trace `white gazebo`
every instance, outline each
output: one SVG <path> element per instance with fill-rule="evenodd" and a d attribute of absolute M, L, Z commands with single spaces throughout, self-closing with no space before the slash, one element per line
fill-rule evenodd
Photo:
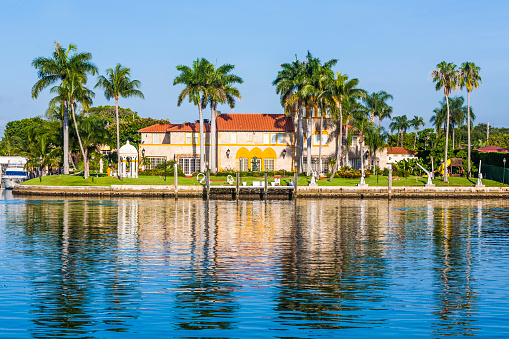
<path fill-rule="evenodd" d="M 139 157 L 137 149 L 128 142 L 120 148 L 119 153 L 120 159 L 119 170 L 121 174 L 122 172 L 122 177 L 138 178 L 138 159 Z"/>

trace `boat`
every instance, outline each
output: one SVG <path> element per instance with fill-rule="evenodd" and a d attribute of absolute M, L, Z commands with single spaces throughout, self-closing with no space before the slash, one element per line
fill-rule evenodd
<path fill-rule="evenodd" d="M 15 185 L 25 181 L 29 179 L 28 172 L 24 168 L 23 164 L 9 164 L 5 171 L 5 174 L 2 175 L 2 182 L 5 189 L 14 189 Z"/>

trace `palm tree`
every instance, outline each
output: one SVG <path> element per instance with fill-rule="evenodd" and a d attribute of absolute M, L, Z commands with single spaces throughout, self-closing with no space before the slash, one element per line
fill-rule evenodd
<path fill-rule="evenodd" d="M 367 145 L 368 145 L 371 158 L 376 157 L 376 152 L 386 146 L 386 141 L 388 136 L 386 132 L 383 127 L 379 128 L 379 127 L 374 126 L 370 129 L 368 129 L 365 140 Z"/>
<path fill-rule="evenodd" d="M 355 120 L 353 125 L 352 130 L 359 133 L 359 139 L 361 144 L 360 148 L 361 168 L 362 177 L 364 177 L 364 162 L 365 158 L 364 153 L 364 143 L 365 137 L 369 132 L 370 134 L 374 124 L 370 122 L 367 117 L 362 111 L 353 115 Z"/>
<path fill-rule="evenodd" d="M 90 115 L 88 116 L 81 116 L 79 127 L 82 136 L 82 140 L 84 152 L 84 167 L 85 177 L 88 178 L 90 174 L 90 158 L 91 154 L 97 149 L 97 146 L 103 144 L 107 142 L 107 133 L 105 133 L 106 127 L 106 121 L 102 120 L 102 119 L 95 115 Z"/>
<path fill-rule="evenodd" d="M 468 163 L 468 177 L 471 178 L 471 149 L 470 112 L 470 94 L 474 88 L 478 88 L 480 83 L 482 83 L 482 80 L 479 74 L 481 68 L 477 66 L 472 62 L 464 62 L 460 68 L 460 73 L 459 84 L 461 89 L 466 88 L 467 90 L 467 129 L 468 147 L 467 151 Z"/>
<path fill-rule="evenodd" d="M 450 119 L 452 131 L 452 148 L 455 149 L 455 131 L 456 127 L 463 125 L 467 114 L 467 107 L 464 106 L 464 98 L 460 96 L 461 97 L 451 97 L 449 101 L 450 113 Z"/>
<path fill-rule="evenodd" d="M 181 72 L 174 80 L 173 85 L 182 84 L 186 86 L 179 95 L 177 105 L 180 106 L 184 98 L 188 97 L 190 103 L 198 106 L 199 114 L 200 149 L 200 172 L 205 172 L 205 153 L 204 144 L 205 140 L 204 131 L 204 126 L 203 109 L 206 105 L 207 91 L 207 73 L 213 65 L 208 60 L 201 58 L 193 62 L 192 68 L 182 65 L 176 66 L 177 70 Z"/>
<path fill-rule="evenodd" d="M 303 116 L 302 111 L 303 103 L 300 97 L 294 95 L 301 92 L 304 86 L 304 78 L 305 64 L 299 61 L 296 54 L 294 62 L 281 64 L 282 70 L 278 72 L 277 78 L 272 83 L 272 85 L 276 86 L 276 93 L 280 95 L 280 99 L 281 105 L 284 109 L 286 114 L 292 114 L 296 109 L 297 113 L 297 122 L 298 144 L 296 158 L 296 169 L 298 173 L 302 172 L 303 164 Z"/>
<path fill-rule="evenodd" d="M 390 107 L 387 103 L 388 100 L 393 100 L 393 96 L 382 90 L 378 92 L 374 92 L 364 97 L 363 101 L 366 107 L 370 114 L 370 119 L 371 123 L 375 123 L 375 116 L 378 116 L 378 123 L 379 129 L 381 126 L 381 120 L 384 118 L 389 118 L 392 111 L 392 107 Z"/>
<path fill-rule="evenodd" d="M 107 77 L 103 76 L 100 76 L 97 83 L 94 88 L 100 87 L 104 89 L 104 93 L 107 100 L 115 97 L 116 117 L 117 150 L 117 162 L 120 169 L 120 156 L 119 152 L 120 148 L 119 122 L 118 111 L 118 101 L 120 97 L 126 98 L 135 97 L 145 99 L 143 94 L 139 89 L 142 83 L 138 80 L 131 80 L 131 69 L 126 67 L 122 67 L 119 62 L 114 69 L 110 68 L 106 70 Z M 119 169 L 118 174 L 119 179 L 122 180 L 122 175 Z"/>
<path fill-rule="evenodd" d="M 237 83 L 243 83 L 242 77 L 229 73 L 236 67 L 233 65 L 225 64 L 217 68 L 214 65 L 207 74 L 207 92 L 208 100 L 211 105 L 211 170 L 213 173 L 217 172 L 216 157 L 216 127 L 217 103 L 224 104 L 228 104 L 232 110 L 235 106 L 235 98 L 241 101 L 241 95 L 239 90 L 235 87 L 233 85 Z"/>
<path fill-rule="evenodd" d="M 340 162 L 343 158 L 342 154 L 343 142 L 343 102 L 346 101 L 362 98 L 366 95 L 366 91 L 360 88 L 356 88 L 359 82 L 358 78 L 349 79 L 348 75 L 343 75 L 337 71 L 336 76 L 330 86 L 331 87 L 330 91 L 338 110 L 333 111 L 338 120 L 338 144 L 335 164 L 333 168 L 332 174 L 328 180 L 330 182 L 334 177 L 337 170 L 340 166 Z M 345 149 L 348 155 L 348 145 Z"/>
<path fill-rule="evenodd" d="M 411 126 L 411 121 L 409 120 L 408 119 L 406 115 L 402 115 L 404 116 L 398 116 L 393 118 L 393 120 L 389 126 L 391 132 L 396 131 L 400 132 L 401 142 L 401 147 L 403 147 L 403 138 L 404 132 L 410 128 Z"/>
<path fill-rule="evenodd" d="M 95 75 L 98 71 L 96 66 L 90 61 L 92 57 L 91 53 L 76 53 L 77 48 L 74 44 L 69 44 L 68 48 L 64 48 L 55 41 L 55 50 L 51 58 L 39 57 L 32 61 L 32 66 L 38 69 L 38 75 L 39 79 L 32 88 L 32 98 L 37 98 L 43 89 L 58 82 L 65 80 L 68 75 L 73 73 L 77 73 L 85 77 L 88 73 Z M 63 158 L 64 174 L 69 174 L 69 142 L 68 101 L 64 100 L 63 129 Z M 71 52 L 75 52 L 74 54 L 70 55 Z"/>
<path fill-rule="evenodd" d="M 456 90 L 457 83 L 458 77 L 458 73 L 456 69 L 456 65 L 452 63 L 447 63 L 444 61 L 438 64 L 437 63 L 437 68 L 431 72 L 432 81 L 435 82 L 435 87 L 437 91 L 443 88 L 446 99 L 447 108 L 446 129 L 446 136 L 445 151 L 444 160 L 445 158 L 444 167 L 444 182 L 448 182 L 447 163 L 448 159 L 449 123 L 450 118 L 449 109 L 449 95 L 451 94 L 452 90 Z"/>
<path fill-rule="evenodd" d="M 95 95 L 91 90 L 85 87 L 86 81 L 86 76 L 76 72 L 72 73 L 69 73 L 59 86 L 54 86 L 49 92 L 59 94 L 51 100 L 50 105 L 52 105 L 56 102 L 67 101 L 71 107 L 72 115 L 76 133 L 82 155 L 84 160 L 84 165 L 86 162 L 86 157 L 78 127 L 75 110 L 78 102 L 86 109 L 92 105 L 92 100 Z M 86 180 L 89 177 L 86 171 L 84 174 Z"/>
<path fill-rule="evenodd" d="M 425 124 L 422 117 L 414 116 L 415 117 L 411 120 L 410 121 L 410 125 L 415 128 L 416 133 L 415 131 L 414 145 L 413 149 L 415 152 L 416 144 L 417 132 L 420 126 L 425 126 Z"/>

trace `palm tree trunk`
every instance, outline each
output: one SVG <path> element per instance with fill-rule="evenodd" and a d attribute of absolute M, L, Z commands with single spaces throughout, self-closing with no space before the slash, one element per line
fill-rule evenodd
<path fill-rule="evenodd" d="M 85 178 L 88 178 L 90 174 L 89 167 L 88 150 L 86 149 L 84 149 L 84 172 Z"/>
<path fill-rule="evenodd" d="M 471 134 L 470 127 L 470 104 L 469 106 L 470 98 L 470 91 L 467 91 L 467 130 L 468 138 L 467 145 L 468 149 L 467 150 L 468 174 L 468 178 L 471 179 L 471 137 L 470 132 Z"/>
<path fill-rule="evenodd" d="M 298 117 L 298 141 L 297 168 L 297 173 L 301 173 L 303 170 L 303 125 L 302 106 L 299 100 Z"/>
<path fill-rule="evenodd" d="M 319 139 L 320 137 L 319 150 L 319 175 L 323 173 L 322 160 L 322 145 L 323 117 L 324 112 L 323 111 L 323 105 L 321 101 L 320 103 L 320 132 Z"/>
<path fill-rule="evenodd" d="M 455 125 L 456 124 L 452 123 L 452 147 L 454 151 L 455 148 Z"/>
<path fill-rule="evenodd" d="M 345 162 L 346 162 L 345 166 L 349 166 L 349 156 L 350 144 L 347 142 L 345 145 Z M 344 124 L 346 125 L 345 134 L 347 139 L 348 139 L 348 135 L 349 131 L 348 121 Z"/>
<path fill-rule="evenodd" d="M 310 114 L 308 114 L 307 131 L 307 136 L 308 134 L 307 141 L 307 176 L 309 176 L 311 172 L 311 156 L 312 140 L 312 136 L 311 132 L 312 128 L 312 119 Z"/>
<path fill-rule="evenodd" d="M 204 132 L 204 121 L 202 108 L 201 103 L 202 102 L 198 100 L 199 118 L 199 122 L 200 142 L 200 171 L 202 174 L 205 170 L 205 164 L 204 155 L 205 151 L 204 146 L 205 141 Z"/>
<path fill-rule="evenodd" d="M 448 182 L 448 175 L 447 171 L 448 167 L 447 168 L 448 152 L 449 132 L 450 119 L 448 95 L 446 95 L 447 111 L 446 131 L 445 153 L 444 156 L 445 161 L 444 164 L 444 182 Z"/>
<path fill-rule="evenodd" d="M 118 104 L 118 97 L 115 97 L 116 109 L 116 127 L 117 147 L 117 163 L 118 171 L 117 169 L 119 179 L 122 180 L 121 162 L 120 157 L 120 152 L 119 154 L 120 148 L 119 128 L 119 123 Z"/>
<path fill-rule="evenodd" d="M 361 135 L 361 145 L 360 149 L 361 165 L 361 173 L 363 177 L 364 175 L 364 150 L 363 152 L 364 144 L 364 138 L 362 133 Z"/>
<path fill-rule="evenodd" d="M 342 117 L 342 104 L 340 99 L 337 104 L 339 113 L 339 130 L 337 143 L 336 156 L 336 161 L 333 168 L 332 173 L 328 181 L 331 182 L 334 177 L 337 170 L 340 165 L 340 162 L 342 158 L 342 140 L 343 136 L 342 131 L 343 124 Z"/>
<path fill-rule="evenodd" d="M 416 145 L 417 131 L 415 132 L 414 145 L 413 149 L 415 152 Z"/>
<path fill-rule="evenodd" d="M 69 130 L 68 109 L 68 102 L 64 100 L 64 106 L 63 127 L 63 166 L 64 174 L 67 175 L 69 174 Z"/>
<path fill-rule="evenodd" d="M 401 134 L 401 147 L 403 147 L 403 132 L 404 134 L 403 129 L 400 130 Z"/>
<path fill-rule="evenodd" d="M 73 119 L 75 127 L 75 129 L 79 143 L 81 152 L 83 156 L 84 162 L 84 167 L 86 163 L 86 160 L 84 150 L 81 139 L 78 129 L 76 120 L 75 115 L 74 105 L 71 101 L 71 106 Z M 86 180 L 88 177 L 87 173 L 85 171 L 84 176 Z"/>
<path fill-rule="evenodd" d="M 216 165 L 216 107 L 217 103 L 216 101 L 212 101 L 211 106 L 211 129 L 210 146 L 211 150 L 210 155 L 210 161 L 211 167 L 210 165 L 210 170 L 213 174 L 217 172 Z"/>

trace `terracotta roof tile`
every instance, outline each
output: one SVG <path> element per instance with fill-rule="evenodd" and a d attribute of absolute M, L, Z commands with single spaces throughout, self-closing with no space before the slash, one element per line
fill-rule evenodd
<path fill-rule="evenodd" d="M 170 124 L 155 124 L 138 130 L 138 132 L 143 133 L 141 132 L 150 133 L 162 133 L 167 131 L 168 127 L 173 126 Z"/>
<path fill-rule="evenodd" d="M 388 147 L 387 152 L 387 154 L 406 154 L 413 155 L 417 154 L 417 152 L 409 150 L 405 148 L 401 147 Z"/>
<path fill-rule="evenodd" d="M 294 131 L 294 126 L 291 118 L 286 116 L 283 114 L 245 114 L 237 113 L 235 114 L 220 114 L 217 118 L 217 123 L 218 131 L 269 131 L 292 132 Z"/>
<path fill-rule="evenodd" d="M 169 126 L 166 131 L 171 132 L 199 132 L 199 123 L 193 123 L 187 122 L 189 123 L 178 124 L 174 124 Z M 208 123 L 204 123 L 204 131 L 206 132 L 210 132 L 210 124 Z"/>

